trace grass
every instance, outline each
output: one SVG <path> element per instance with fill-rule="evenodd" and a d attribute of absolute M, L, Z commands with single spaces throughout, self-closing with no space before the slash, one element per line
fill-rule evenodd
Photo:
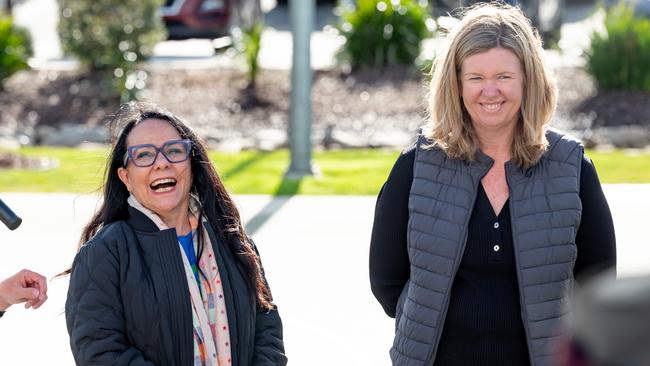
<path fill-rule="evenodd" d="M 321 152 L 314 152 L 314 161 L 320 169 L 322 178 L 307 177 L 297 181 L 282 180 L 284 173 L 288 167 L 289 153 L 286 149 L 272 152 L 248 151 L 234 154 L 211 152 L 210 157 L 229 190 L 237 194 L 272 194 L 277 195 L 298 194 L 345 194 L 376 195 L 379 190 L 398 155 L 398 151 L 372 150 L 352 150 Z M 16 170 L 0 170 L 0 192 L 79 192 L 88 193 L 97 190 L 103 177 L 103 171 L 108 153 L 107 149 L 84 150 L 69 148 L 30 147 L 21 149 L 20 153 L 27 156 L 49 157 L 58 160 L 58 166 L 54 169 L 42 171 Z"/>
<path fill-rule="evenodd" d="M 269 152 L 247 151 L 235 154 L 211 152 L 210 157 L 229 190 L 237 194 L 262 194 L 285 195 L 289 194 L 340 195 L 376 195 L 384 182 L 399 152 L 382 150 L 363 149 L 359 150 L 325 151 L 314 153 L 314 161 L 321 171 L 321 178 L 306 177 L 298 181 L 283 180 L 283 175 L 288 166 L 289 154 L 287 150 Z M 54 148 L 32 147 L 20 150 L 21 154 L 28 156 L 50 157 L 58 160 L 58 167 L 46 171 L 9 170 L 0 170 L 0 192 L 78 192 L 87 193 L 95 191 L 101 183 L 108 149 L 85 150 L 68 148 Z M 609 152 L 588 151 L 588 155 L 593 159 L 602 183 L 650 183 L 650 153 L 617 150 Z"/>
<path fill-rule="evenodd" d="M 599 151 L 587 151 L 587 155 L 592 159 L 598 173 L 601 183 L 650 183 L 650 151 L 641 152 L 634 150 L 614 150 L 609 152 Z"/>
<path fill-rule="evenodd" d="M 373 150 L 348 150 L 321 152 L 314 152 L 314 160 L 321 173 L 321 178 L 306 177 L 299 181 L 287 181 L 282 179 L 289 162 L 289 152 L 285 150 L 271 152 L 243 152 L 239 154 L 233 154 L 211 153 L 211 158 L 228 188 L 235 193 L 258 193 L 280 195 L 300 193 L 305 194 L 351 194 L 372 195 L 377 194 L 399 153 L 395 151 Z"/>
<path fill-rule="evenodd" d="M 67 148 L 29 147 L 19 150 L 22 155 L 34 157 L 48 157 L 58 162 L 58 166 L 53 169 L 39 171 L 35 170 L 20 170 L 16 169 L 0 170 L 0 191 L 29 192 L 82 192 L 87 193 L 92 192 L 98 187 L 101 180 L 108 149 L 91 149 L 87 150 Z"/>

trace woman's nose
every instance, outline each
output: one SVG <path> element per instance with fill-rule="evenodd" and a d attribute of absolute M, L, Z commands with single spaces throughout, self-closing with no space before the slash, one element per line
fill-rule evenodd
<path fill-rule="evenodd" d="M 491 97 L 499 95 L 499 91 L 497 86 L 495 82 L 490 80 L 487 80 L 484 85 L 483 89 L 482 90 L 482 95 L 487 97 Z"/>
<path fill-rule="evenodd" d="M 153 168 L 156 169 L 161 169 L 166 167 L 171 164 L 170 163 L 166 157 L 162 152 L 163 151 L 157 151 L 157 154 L 154 163 Z"/>

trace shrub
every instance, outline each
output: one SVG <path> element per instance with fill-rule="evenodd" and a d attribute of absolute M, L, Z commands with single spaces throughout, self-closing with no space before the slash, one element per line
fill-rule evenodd
<path fill-rule="evenodd" d="M 137 91 L 144 89 L 146 73 L 136 70 L 136 65 L 152 54 L 154 45 L 166 36 L 158 10 L 161 5 L 161 0 L 58 0 L 61 11 L 59 30 L 63 50 L 79 59 L 80 63 L 92 72 L 102 72 L 121 95 L 123 101 L 137 96 Z"/>
<path fill-rule="evenodd" d="M 587 64 L 589 72 L 594 76 L 601 88 L 610 89 L 650 90 L 650 19 L 634 14 L 634 6 L 622 2 L 607 11 L 605 19 L 606 34 L 595 32 L 592 36 L 590 48 L 587 55 Z"/>
<path fill-rule="evenodd" d="M 427 23 L 429 16 L 429 8 L 426 1 L 406 0 L 358 0 L 355 5 L 340 10 L 341 23 L 338 27 L 339 31 L 346 39 L 341 52 L 342 57 L 354 67 L 364 66 L 377 67 L 402 64 L 411 65 L 420 54 L 422 40 L 430 35 Z"/>
<path fill-rule="evenodd" d="M 234 47 L 237 53 L 244 56 L 247 68 L 247 75 L 249 87 L 254 88 L 259 68 L 258 57 L 261 46 L 261 37 L 264 26 L 263 21 L 258 21 L 253 23 L 250 27 L 240 28 L 233 29 Z"/>
<path fill-rule="evenodd" d="M 28 68 L 27 59 L 32 56 L 31 39 L 28 32 L 24 29 L 15 26 L 11 17 L 0 14 L 0 50 L 3 50 L 0 54 L 0 91 L 3 87 L 4 81 L 13 74 L 20 70 Z"/>

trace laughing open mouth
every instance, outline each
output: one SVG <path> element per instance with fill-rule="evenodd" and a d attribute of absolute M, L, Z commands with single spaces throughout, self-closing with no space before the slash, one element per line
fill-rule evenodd
<path fill-rule="evenodd" d="M 150 188 L 154 191 L 158 193 L 166 192 L 172 190 L 178 182 L 175 179 L 171 178 L 163 178 L 165 179 L 160 179 L 156 180 L 150 184 Z"/>

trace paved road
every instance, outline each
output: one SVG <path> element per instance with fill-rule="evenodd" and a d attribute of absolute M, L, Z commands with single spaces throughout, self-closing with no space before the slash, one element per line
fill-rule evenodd
<path fill-rule="evenodd" d="M 57 32 L 57 26 L 59 10 L 56 0 L 26 0 L 14 8 L 15 22 L 28 28 L 32 33 L 35 55 L 30 63 L 34 68 L 51 69 L 68 69 L 75 68 L 79 65 L 71 59 L 64 58 Z M 180 41 L 164 41 L 156 45 L 150 64 L 154 67 L 177 68 L 212 68 L 220 66 L 238 67 L 242 65 L 224 53 L 215 54 L 211 42 L 207 40 L 192 39 Z M 602 13 L 594 13 L 594 3 L 570 4 L 566 12 L 566 22 L 562 27 L 561 52 L 555 51 L 548 52 L 553 65 L 581 65 L 585 62 L 582 58 L 583 50 L 589 45 L 589 36 L 593 30 L 602 28 Z M 262 36 L 262 44 L 259 57 L 260 68 L 269 69 L 287 69 L 291 68 L 292 50 L 292 40 L 289 24 L 287 7 L 274 7 L 274 0 L 264 0 L 266 28 Z M 312 34 L 311 61 L 313 69 L 327 69 L 335 66 L 335 55 L 342 41 L 328 24 L 333 24 L 336 20 L 332 13 L 332 7 L 326 5 L 317 7 L 315 30 Z M 433 55 L 436 39 L 430 39 L 423 45 L 426 55 Z"/>
<path fill-rule="evenodd" d="M 255 229 L 254 238 L 258 244 L 271 286 L 285 324 L 286 347 L 292 366 L 349 365 L 378 366 L 390 364 L 387 352 L 392 339 L 393 323 L 383 312 L 370 293 L 367 271 L 368 248 L 375 198 L 367 196 L 331 196 L 327 197 L 301 196 L 274 199 L 267 196 L 237 196 L 243 217 Z M 0 257 L 0 279 L 26 266 L 51 277 L 71 262 L 80 230 L 94 208 L 96 200 L 95 195 L 1 193 L 1 198 L 24 219 L 23 225 L 13 232 L 0 227 L 0 245 L 3 251 Z M 68 282 L 64 279 L 50 281 L 50 300 L 40 309 L 35 311 L 14 307 L 1 319 L 0 326 L 0 365 L 73 365 L 62 313 Z M 624 276 L 650 272 L 650 241 L 645 230 L 650 221 L 650 185 L 606 185 L 605 189 L 614 217 L 618 241 L 619 273 Z"/>

